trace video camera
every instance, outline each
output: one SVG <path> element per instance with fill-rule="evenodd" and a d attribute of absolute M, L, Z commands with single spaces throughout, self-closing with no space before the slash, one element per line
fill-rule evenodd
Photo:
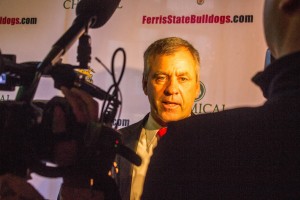
<path fill-rule="evenodd" d="M 88 68 L 91 50 L 87 38 L 88 28 L 96 28 L 102 25 L 108 20 L 119 4 L 120 0 L 81 0 L 76 9 L 77 17 L 72 25 L 67 31 L 54 45 L 42 62 L 28 62 L 17 64 L 15 55 L 4 55 L 0 53 L 0 90 L 12 91 L 19 87 L 15 101 L 0 101 L 0 162 L 0 174 L 11 173 L 25 177 L 28 169 L 45 177 L 62 177 L 66 175 L 70 175 L 70 171 L 80 171 L 85 173 L 90 177 L 99 177 L 107 175 L 112 166 L 116 154 L 119 154 L 138 166 L 142 160 L 132 151 L 123 145 L 119 133 L 111 126 L 121 104 L 119 86 L 125 67 L 126 60 L 125 51 L 121 48 L 117 49 L 113 56 L 113 60 L 118 52 L 123 52 L 124 58 L 122 73 L 117 81 L 114 75 L 114 70 L 112 65 L 113 84 L 107 92 L 87 81 L 83 75 L 75 71 L 76 68 Z M 64 98 L 56 97 L 46 102 L 37 102 L 33 99 L 40 80 L 43 76 L 52 77 L 54 81 L 54 87 L 60 89 L 61 85 L 69 88 L 75 87 L 83 90 L 95 97 L 103 101 L 101 116 L 97 123 L 85 125 L 77 123 L 70 106 Z M 75 140 L 79 145 L 78 159 L 73 166 L 65 167 L 52 167 L 46 166 L 45 162 L 53 160 L 53 147 L 57 142 Z M 67 131 L 59 134 L 52 134 L 53 110 L 55 106 L 61 107 L 67 115 Z M 61 63 L 61 57 L 77 39 L 79 39 L 78 56 L 79 66 L 74 66 L 67 64 Z"/>

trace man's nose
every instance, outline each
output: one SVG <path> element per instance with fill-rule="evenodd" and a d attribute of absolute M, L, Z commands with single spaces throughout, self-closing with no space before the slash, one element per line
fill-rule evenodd
<path fill-rule="evenodd" d="M 165 90 L 165 94 L 168 95 L 173 95 L 178 93 L 178 81 L 176 79 L 172 78 L 170 79 L 169 79 L 167 83 L 165 84 L 167 84 Z"/>

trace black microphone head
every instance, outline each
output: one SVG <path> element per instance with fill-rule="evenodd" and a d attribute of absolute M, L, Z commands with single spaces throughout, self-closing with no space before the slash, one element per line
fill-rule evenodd
<path fill-rule="evenodd" d="M 76 14 L 77 16 L 81 15 L 81 16 L 89 18 L 93 18 L 92 24 L 89 26 L 92 28 L 97 28 L 103 26 L 110 18 L 118 6 L 120 2 L 120 0 L 81 0 L 78 4 L 76 8 Z"/>

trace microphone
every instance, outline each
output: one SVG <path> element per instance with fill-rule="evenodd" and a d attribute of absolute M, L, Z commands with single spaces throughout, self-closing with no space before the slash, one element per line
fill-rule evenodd
<path fill-rule="evenodd" d="M 72 45 L 88 28 L 98 28 L 106 23 L 110 18 L 118 6 L 120 1 L 121 0 L 81 0 L 78 4 L 76 10 L 76 14 L 77 16 L 71 26 L 59 40 L 53 45 L 52 49 L 49 54 L 51 64 L 54 65 L 58 62 L 60 58 Z"/>
<path fill-rule="evenodd" d="M 88 28 L 97 28 L 105 24 L 110 18 L 118 6 L 120 1 L 121 0 L 82 0 L 78 3 L 76 11 L 77 16 L 74 21 L 70 28 L 64 33 L 52 47 L 52 48 L 48 54 L 40 64 L 38 65 L 34 80 L 30 86 L 19 91 L 16 100 L 30 102 L 33 98 L 36 91 L 40 79 L 43 73 L 47 73 L 50 68 L 59 62 L 64 54 L 73 44 L 79 37 L 85 33 Z"/>
<path fill-rule="evenodd" d="M 129 148 L 122 144 L 118 144 L 120 145 L 117 145 L 117 153 L 126 159 L 130 162 L 136 165 L 136 166 L 140 166 L 142 161 L 140 156 L 139 156 Z"/>
<path fill-rule="evenodd" d="M 120 2 L 120 0 L 81 0 L 76 8 L 76 15 L 86 17 L 84 18 L 89 18 L 93 17 L 93 20 L 90 26 L 92 28 L 97 28 L 103 26 L 110 18 L 118 6 Z"/>

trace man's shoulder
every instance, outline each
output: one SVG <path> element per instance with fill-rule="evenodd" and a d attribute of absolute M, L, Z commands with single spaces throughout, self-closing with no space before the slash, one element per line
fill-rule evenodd
<path fill-rule="evenodd" d="M 134 123 L 128 126 L 124 127 L 118 130 L 122 133 L 125 133 L 129 131 L 133 130 L 139 127 L 143 126 L 143 120 L 141 120 L 139 121 Z"/>
<path fill-rule="evenodd" d="M 134 123 L 126 127 L 119 129 L 119 131 L 121 132 L 123 139 L 125 136 L 125 138 L 129 136 L 130 135 L 137 133 L 140 133 L 144 125 L 147 120 L 149 115 L 147 114 L 145 117 L 137 122 Z"/>

